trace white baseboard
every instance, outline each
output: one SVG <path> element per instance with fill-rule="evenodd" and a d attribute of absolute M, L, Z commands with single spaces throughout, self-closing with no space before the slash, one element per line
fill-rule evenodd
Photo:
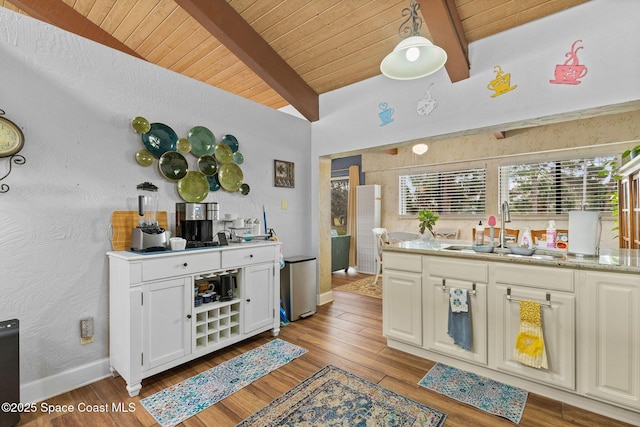
<path fill-rule="evenodd" d="M 110 370 L 109 359 L 106 358 L 57 374 L 25 384 L 21 385 L 20 390 L 20 399 L 22 403 L 32 403 L 41 402 L 47 399 L 89 384 L 112 375 Z"/>
<path fill-rule="evenodd" d="M 333 301 L 333 293 L 334 292 L 331 291 L 324 293 L 318 295 L 317 305 L 323 305 L 332 301 Z"/>

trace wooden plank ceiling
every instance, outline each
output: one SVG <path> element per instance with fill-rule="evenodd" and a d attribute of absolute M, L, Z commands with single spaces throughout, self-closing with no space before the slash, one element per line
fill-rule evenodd
<path fill-rule="evenodd" d="M 0 0 L 1 6 L 43 21 L 184 75 L 276 109 L 290 104 L 310 121 L 319 120 L 318 95 L 337 89 L 380 74 L 379 64 L 401 39 L 397 31 L 403 21 L 402 10 L 409 6 L 410 0 Z M 453 83 L 468 77 L 467 44 L 580 4 L 588 0 L 421 0 L 421 14 L 425 21 L 420 33 L 447 50 L 449 58 L 446 69 Z"/>

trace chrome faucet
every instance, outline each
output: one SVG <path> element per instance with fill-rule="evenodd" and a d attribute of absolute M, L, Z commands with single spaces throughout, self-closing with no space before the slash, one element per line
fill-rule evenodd
<path fill-rule="evenodd" d="M 506 236 L 505 229 L 505 223 L 511 222 L 509 207 L 508 201 L 503 201 L 501 208 L 501 221 L 500 226 L 501 224 L 500 233 L 500 248 L 506 248 L 506 244 L 505 237 Z"/>

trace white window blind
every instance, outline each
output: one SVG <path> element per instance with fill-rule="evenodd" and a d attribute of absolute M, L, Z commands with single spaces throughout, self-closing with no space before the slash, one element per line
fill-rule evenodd
<path fill-rule="evenodd" d="M 511 214 L 564 214 L 571 210 L 580 210 L 584 202 L 586 210 L 605 212 L 611 212 L 610 197 L 613 192 L 617 191 L 617 185 L 615 181 L 597 175 L 613 157 L 597 157 L 584 159 L 549 161 L 537 163 L 508 165 L 499 168 L 499 206 L 505 199 L 509 202 Z"/>
<path fill-rule="evenodd" d="M 399 215 L 415 214 L 422 209 L 427 209 L 435 211 L 440 215 L 459 214 L 485 214 L 486 186 L 486 169 L 468 169 L 464 170 L 442 172 L 424 173 L 409 175 L 400 175 L 399 180 Z"/>

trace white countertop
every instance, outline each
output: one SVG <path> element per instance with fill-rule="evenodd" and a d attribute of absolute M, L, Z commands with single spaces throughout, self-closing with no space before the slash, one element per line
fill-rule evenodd
<path fill-rule="evenodd" d="M 108 251 L 106 255 L 130 261 L 138 259 L 158 258 L 170 256 L 174 256 L 180 254 L 192 254 L 199 253 L 216 252 L 228 250 L 232 250 L 255 247 L 281 245 L 281 241 L 258 240 L 254 240 L 236 243 L 231 241 L 228 245 L 196 248 L 189 248 L 179 251 L 170 250 L 146 252 L 134 251 Z"/>
<path fill-rule="evenodd" d="M 563 251 L 537 249 L 532 256 L 521 256 L 504 253 L 477 253 L 473 251 L 471 242 L 466 241 L 446 240 L 439 240 L 434 241 L 440 245 L 436 247 L 428 242 L 420 240 L 406 241 L 383 246 L 384 251 L 416 253 L 414 254 L 441 256 L 490 261 L 515 263 L 546 266 L 555 266 L 582 269 L 628 273 L 640 273 L 640 250 L 632 249 L 601 249 L 599 256 L 580 256 L 570 255 Z M 468 246 L 469 250 L 447 250 L 451 246 Z M 640 275 L 638 279 L 640 284 Z"/>

